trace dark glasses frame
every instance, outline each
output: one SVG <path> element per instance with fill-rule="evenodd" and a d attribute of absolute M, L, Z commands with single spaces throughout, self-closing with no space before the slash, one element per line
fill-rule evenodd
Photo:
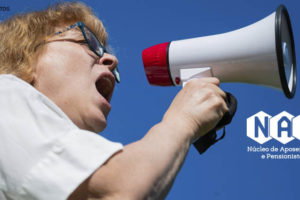
<path fill-rule="evenodd" d="M 83 22 L 80 21 L 68 27 L 64 30 L 56 32 L 55 35 L 58 35 L 63 33 L 76 27 L 77 27 L 80 29 L 85 40 L 88 45 L 89 49 L 94 52 L 97 56 L 101 58 L 104 54 L 104 53 L 108 53 L 106 49 L 102 43 L 100 42 L 96 36 Z M 120 83 L 120 76 L 117 66 L 113 71 L 114 76 L 117 83 Z"/>

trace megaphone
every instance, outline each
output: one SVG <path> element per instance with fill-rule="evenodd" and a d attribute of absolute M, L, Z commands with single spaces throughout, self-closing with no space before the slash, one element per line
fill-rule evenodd
<path fill-rule="evenodd" d="M 145 72 L 149 83 L 153 85 L 165 86 L 174 85 L 176 86 L 183 85 L 189 80 L 193 78 L 206 77 L 217 77 L 222 82 L 238 82 L 249 83 L 268 86 L 282 90 L 287 98 L 291 98 L 294 96 L 296 87 L 296 62 L 294 41 L 291 23 L 287 10 L 284 5 L 280 5 L 275 12 L 263 19 L 253 24 L 237 30 L 226 33 L 162 43 L 145 49 L 142 54 Z"/>

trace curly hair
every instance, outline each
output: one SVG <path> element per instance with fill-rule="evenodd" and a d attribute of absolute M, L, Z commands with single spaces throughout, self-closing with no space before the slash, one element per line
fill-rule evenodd
<path fill-rule="evenodd" d="M 0 23 L 0 74 L 12 74 L 20 78 L 29 83 L 33 81 L 34 64 L 43 48 L 44 47 L 39 47 L 44 40 L 52 35 L 58 27 L 66 27 L 78 21 L 81 21 L 87 25 L 96 35 L 105 46 L 107 42 L 107 34 L 102 23 L 93 13 L 91 9 L 82 3 L 78 2 L 64 2 L 62 3 L 58 3 L 45 9 L 45 10 L 16 15 Z"/>

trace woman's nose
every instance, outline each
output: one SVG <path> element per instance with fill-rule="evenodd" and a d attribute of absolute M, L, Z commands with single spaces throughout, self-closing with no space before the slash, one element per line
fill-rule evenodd
<path fill-rule="evenodd" d="M 109 68 L 110 71 L 112 71 L 116 68 L 118 64 L 118 60 L 117 59 L 114 55 L 106 53 L 105 52 L 101 58 L 100 58 L 98 62 L 100 65 L 104 65 Z"/>
<path fill-rule="evenodd" d="M 120 76 L 119 72 L 117 68 L 118 62 L 117 58 L 113 55 L 112 54 L 104 53 L 102 57 L 98 60 L 98 64 L 106 66 L 113 74 L 117 83 L 120 83 Z"/>

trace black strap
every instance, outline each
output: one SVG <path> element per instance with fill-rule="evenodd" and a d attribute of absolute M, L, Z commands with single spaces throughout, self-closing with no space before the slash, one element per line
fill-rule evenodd
<path fill-rule="evenodd" d="M 196 142 L 193 143 L 194 147 L 197 149 L 200 154 L 203 154 L 207 149 L 218 141 L 224 138 L 225 134 L 225 125 L 229 124 L 231 121 L 236 111 L 237 107 L 237 99 L 230 93 L 226 92 L 226 103 L 229 109 L 229 111 L 225 113 L 221 120 L 219 122 L 216 127 L 203 136 L 199 138 Z M 217 137 L 216 130 L 222 127 L 223 127 L 224 127 L 222 136 L 218 138 Z"/>

